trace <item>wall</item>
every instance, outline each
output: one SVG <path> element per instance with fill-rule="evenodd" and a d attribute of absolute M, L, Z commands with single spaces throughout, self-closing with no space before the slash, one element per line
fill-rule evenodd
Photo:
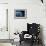
<path fill-rule="evenodd" d="M 0 0 L 0 3 L 8 3 L 8 0 Z"/>
<path fill-rule="evenodd" d="M 16 0 L 10 0 L 9 3 L 9 29 L 11 38 L 15 38 L 13 36 L 15 31 L 16 32 L 18 30 L 20 32 L 24 30 L 24 31 L 27 30 L 27 23 L 40 23 L 42 26 L 43 34 L 45 43 L 46 43 L 45 39 L 46 41 L 46 36 L 45 38 L 46 34 L 45 36 L 46 30 L 46 22 L 45 9 L 45 5 L 42 4 L 40 0 L 18 0 L 20 1 Z M 25 19 L 14 19 L 14 9 L 27 9 L 27 18 Z M 45 1 L 44 0 L 44 2 L 45 2 Z M 11 20 L 12 20 L 12 21 L 11 22 Z"/>
<path fill-rule="evenodd" d="M 16 0 L 18 1 L 12 0 L 10 1 L 9 2 L 9 20 L 10 18 L 9 23 L 10 27 L 9 25 L 10 29 L 10 31 L 13 32 L 17 30 L 22 31 L 22 30 L 26 30 L 27 28 L 26 29 L 27 23 L 27 22 L 30 23 L 34 22 L 38 23 L 42 23 L 41 20 L 45 18 L 45 16 L 43 12 L 44 12 L 44 7 L 40 1 L 37 2 L 36 0 L 34 1 L 35 0 L 29 1 L 31 0 L 27 1 L 29 0 L 19 0 L 21 1 Z M 25 19 L 14 19 L 14 9 L 27 9 L 27 18 Z M 11 20 L 12 20 L 12 21 L 11 22 Z"/>

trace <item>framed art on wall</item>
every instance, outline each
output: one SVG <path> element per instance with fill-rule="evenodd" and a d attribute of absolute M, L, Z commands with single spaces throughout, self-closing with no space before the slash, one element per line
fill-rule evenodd
<path fill-rule="evenodd" d="M 14 18 L 23 19 L 25 19 L 27 16 L 27 10 L 25 9 L 18 9 L 14 10 Z"/>

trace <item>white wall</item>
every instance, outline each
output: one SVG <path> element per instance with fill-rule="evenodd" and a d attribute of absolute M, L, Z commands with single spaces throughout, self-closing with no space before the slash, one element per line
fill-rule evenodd
<path fill-rule="evenodd" d="M 45 16 L 46 18 L 44 11 L 45 13 L 44 8 L 44 6 L 42 4 L 40 0 L 39 1 L 37 0 L 21 0 L 17 1 L 19 0 L 14 1 L 16 0 L 13 0 L 9 1 L 9 18 L 10 20 L 9 21 L 10 25 L 9 23 L 10 31 L 13 32 L 17 30 L 22 31 L 22 30 L 26 30 L 27 28 L 26 29 L 27 23 L 31 23 L 35 22 L 38 23 L 42 23 L 41 20 L 45 19 Z M 27 9 L 27 18 L 25 19 L 14 19 L 14 9 Z M 11 20 L 12 20 L 12 21 L 11 22 Z"/>
<path fill-rule="evenodd" d="M 45 5 L 42 4 L 40 0 L 10 0 L 9 3 L 9 20 L 10 18 L 9 23 L 9 29 L 11 33 L 9 34 L 11 34 L 11 38 L 13 38 L 13 33 L 18 30 L 20 33 L 22 30 L 26 30 L 27 28 L 27 23 L 40 23 L 42 26 L 43 33 L 45 43 L 46 41 L 45 42 L 46 39 L 46 20 L 45 9 Z M 25 19 L 14 19 L 14 9 L 27 9 L 27 18 Z M 12 20 L 12 21 L 11 22 L 11 20 Z"/>
<path fill-rule="evenodd" d="M 0 0 L 0 3 L 8 3 L 8 0 Z"/>

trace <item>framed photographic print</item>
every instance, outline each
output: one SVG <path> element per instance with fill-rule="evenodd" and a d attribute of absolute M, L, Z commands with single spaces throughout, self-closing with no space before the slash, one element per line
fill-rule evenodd
<path fill-rule="evenodd" d="M 17 9 L 15 10 L 14 11 L 14 18 L 23 19 L 27 17 L 27 10 L 25 9 Z"/>

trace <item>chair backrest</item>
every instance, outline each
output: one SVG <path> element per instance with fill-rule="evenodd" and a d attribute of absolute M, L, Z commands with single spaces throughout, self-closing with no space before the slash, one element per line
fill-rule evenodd
<path fill-rule="evenodd" d="M 39 33 L 40 31 L 40 24 L 33 23 L 31 24 L 27 23 L 27 27 L 28 33 L 32 35 L 33 33 L 35 35 Z"/>

